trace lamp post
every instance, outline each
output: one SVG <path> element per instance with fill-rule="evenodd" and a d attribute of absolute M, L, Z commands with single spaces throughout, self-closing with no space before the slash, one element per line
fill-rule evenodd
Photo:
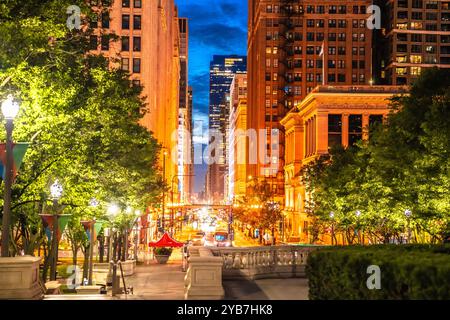
<path fill-rule="evenodd" d="M 166 194 L 165 191 L 165 187 L 163 188 L 162 211 L 162 215 L 160 221 L 160 225 L 163 229 L 164 231 L 165 227 L 164 225 L 165 223 L 165 198 Z M 166 181 L 166 157 L 168 154 L 169 153 L 165 150 L 163 153 L 163 181 L 164 185 Z M 159 231 L 158 229 L 157 231 Z"/>
<path fill-rule="evenodd" d="M 408 209 L 406 209 L 404 213 L 407 219 L 407 234 L 408 232 L 407 238 L 407 242 L 410 243 L 411 237 L 411 231 L 410 222 L 412 214 L 412 211 Z"/>
<path fill-rule="evenodd" d="M 355 213 L 357 222 L 357 225 L 356 234 L 358 238 L 358 241 L 361 242 L 360 239 L 360 233 L 358 228 L 359 224 L 359 218 L 361 215 L 361 211 L 357 210 Z"/>
<path fill-rule="evenodd" d="M 336 244 L 334 242 L 334 219 L 335 215 L 334 212 L 330 212 L 331 226 L 331 243 L 332 245 Z"/>
<path fill-rule="evenodd" d="M 90 227 L 91 228 L 90 233 L 89 255 L 89 263 L 88 284 L 92 286 L 93 274 L 93 259 L 94 247 L 95 227 L 95 220 L 93 220 Z M 92 198 L 89 203 L 89 204 L 92 208 L 96 208 L 99 204 L 97 200 L 94 198 Z"/>
<path fill-rule="evenodd" d="M 52 261 L 50 273 L 50 280 L 54 281 L 56 280 L 57 272 L 58 250 L 58 231 L 59 233 L 58 226 L 58 211 L 57 207 L 58 205 L 58 201 L 61 197 L 63 192 L 63 186 L 58 182 L 60 181 L 56 180 L 50 187 L 50 191 L 51 199 L 53 200 L 53 204 L 55 211 L 53 222 L 52 248 Z"/>
<path fill-rule="evenodd" d="M 13 128 L 13 119 L 17 116 L 19 109 L 19 104 L 13 100 L 12 96 L 8 96 L 7 100 L 2 103 L 1 109 L 6 121 L 5 127 L 6 131 L 6 147 L 5 151 L 6 155 L 5 172 L 5 180 L 4 203 L 2 223 L 2 236 L 1 257 L 9 257 L 10 219 L 11 221 L 11 194 L 13 175 L 13 152 L 12 154 L 13 146 L 12 136 Z"/>
<path fill-rule="evenodd" d="M 118 263 L 117 254 L 117 231 L 113 226 L 110 230 L 111 235 L 110 236 L 110 243 L 112 243 L 113 249 L 112 254 L 112 258 L 110 262 L 112 266 L 112 274 L 111 278 L 112 288 L 112 296 L 115 296 L 118 292 L 119 294 L 119 281 L 117 278 L 117 261 Z M 108 215 L 112 218 L 113 220 L 118 213 L 119 213 L 120 209 L 116 204 L 110 204 L 107 210 Z"/>

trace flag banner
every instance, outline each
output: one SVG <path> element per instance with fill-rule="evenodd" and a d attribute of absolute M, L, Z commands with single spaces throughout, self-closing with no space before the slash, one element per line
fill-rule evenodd
<path fill-rule="evenodd" d="M 70 217 L 70 215 L 57 215 L 47 214 L 43 214 L 42 213 L 41 218 L 49 243 L 52 239 L 53 231 L 54 220 L 56 216 L 58 219 L 58 232 L 57 236 L 58 242 L 60 241 L 63 233 L 69 221 Z"/>
<path fill-rule="evenodd" d="M 47 237 L 49 242 L 50 242 L 52 238 L 53 228 L 54 215 L 45 214 L 41 214 L 43 215 L 40 215 L 45 231 Z"/>
<path fill-rule="evenodd" d="M 71 216 L 69 215 L 58 215 L 58 241 L 60 240 L 63 233 L 69 221 Z"/>
<path fill-rule="evenodd" d="M 101 230 L 103 226 L 104 222 L 105 221 L 96 221 L 94 225 L 94 229 L 95 233 L 94 240 L 97 240 L 97 237 Z"/>
<path fill-rule="evenodd" d="M 91 228 L 94 223 L 95 225 L 95 221 L 91 220 L 92 221 L 81 221 L 81 225 L 82 224 L 84 228 L 86 233 L 89 240 L 90 242 L 91 238 Z"/>
<path fill-rule="evenodd" d="M 24 157 L 29 146 L 29 143 L 13 143 L 13 179 L 15 179 L 17 175 L 17 173 L 22 163 Z M 5 176 L 6 162 L 6 145 L 7 144 L 4 143 L 0 144 L 0 170 L 2 179 L 4 180 Z"/>

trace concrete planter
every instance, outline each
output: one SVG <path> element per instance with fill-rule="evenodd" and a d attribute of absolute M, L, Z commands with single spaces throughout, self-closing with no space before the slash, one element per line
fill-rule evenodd
<path fill-rule="evenodd" d="M 134 260 L 128 260 L 121 262 L 121 263 L 124 276 L 130 276 L 134 274 L 134 270 L 136 265 L 136 261 Z M 120 269 L 118 269 L 118 272 L 120 272 Z"/>
<path fill-rule="evenodd" d="M 155 258 L 159 264 L 166 264 L 168 261 L 170 257 L 170 255 L 155 255 Z"/>
<path fill-rule="evenodd" d="M 23 256 L 19 257 L 14 257 L 0 258 L 0 299 L 23 300 L 42 300 L 45 294 L 43 285 L 40 284 L 39 275 L 39 264 L 42 258 L 40 257 Z"/>

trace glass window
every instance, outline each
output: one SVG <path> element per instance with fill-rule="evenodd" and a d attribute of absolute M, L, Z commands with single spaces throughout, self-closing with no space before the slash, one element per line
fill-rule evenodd
<path fill-rule="evenodd" d="M 349 118 L 349 129 L 348 133 L 349 139 L 348 143 L 349 145 L 353 145 L 358 141 L 362 139 L 362 115 L 350 115 Z"/>
<path fill-rule="evenodd" d="M 90 44 L 89 46 L 90 50 L 97 50 L 98 48 L 98 40 L 97 36 L 90 36 Z"/>
<path fill-rule="evenodd" d="M 121 61 L 121 69 L 125 71 L 129 71 L 129 58 L 122 58 Z"/>
<path fill-rule="evenodd" d="M 104 52 L 105 51 L 109 50 L 109 36 L 107 35 L 102 35 L 101 40 L 101 48 Z"/>
<path fill-rule="evenodd" d="M 109 28 L 110 22 L 109 14 L 110 13 L 106 12 L 102 14 L 102 28 L 107 29 Z"/>
<path fill-rule="evenodd" d="M 141 71 L 141 59 L 139 58 L 133 58 L 133 73 L 140 73 Z"/>
<path fill-rule="evenodd" d="M 125 8 L 129 8 L 130 6 L 130 0 L 122 0 L 122 7 Z"/>
<path fill-rule="evenodd" d="M 141 8 L 142 6 L 142 1 L 140 0 L 134 0 L 134 8 Z"/>
<path fill-rule="evenodd" d="M 133 37 L 133 51 L 138 52 L 142 51 L 141 50 L 141 37 Z"/>
<path fill-rule="evenodd" d="M 130 27 L 130 15 L 122 15 L 122 29 L 128 30 Z"/>
<path fill-rule="evenodd" d="M 342 116 L 340 115 L 330 115 L 332 114 L 328 115 L 328 147 L 330 148 L 336 145 L 340 145 L 342 142 Z"/>
<path fill-rule="evenodd" d="M 122 51 L 129 51 L 130 47 L 130 43 L 129 39 L 130 40 L 128 36 L 123 36 L 122 39 L 122 45 L 121 47 Z"/>
<path fill-rule="evenodd" d="M 141 16 L 139 15 L 134 15 L 133 18 L 133 28 L 136 30 L 140 30 L 141 28 Z"/>

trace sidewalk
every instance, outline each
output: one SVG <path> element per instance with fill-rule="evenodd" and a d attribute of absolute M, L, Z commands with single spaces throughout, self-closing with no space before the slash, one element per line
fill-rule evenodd
<path fill-rule="evenodd" d="M 138 300 L 184 300 L 184 282 L 185 272 L 182 272 L 182 267 L 181 256 L 175 250 L 170 260 L 164 265 L 158 264 L 155 260 L 151 260 L 146 264 L 137 265 L 134 275 L 125 278 L 127 287 L 132 286 L 134 293 L 133 295 L 121 295 L 119 299 Z"/>
<path fill-rule="evenodd" d="M 258 240 L 259 239 L 253 239 L 248 236 L 237 228 L 235 228 L 235 237 L 234 246 L 239 247 L 248 247 L 261 246 L 261 245 Z"/>

